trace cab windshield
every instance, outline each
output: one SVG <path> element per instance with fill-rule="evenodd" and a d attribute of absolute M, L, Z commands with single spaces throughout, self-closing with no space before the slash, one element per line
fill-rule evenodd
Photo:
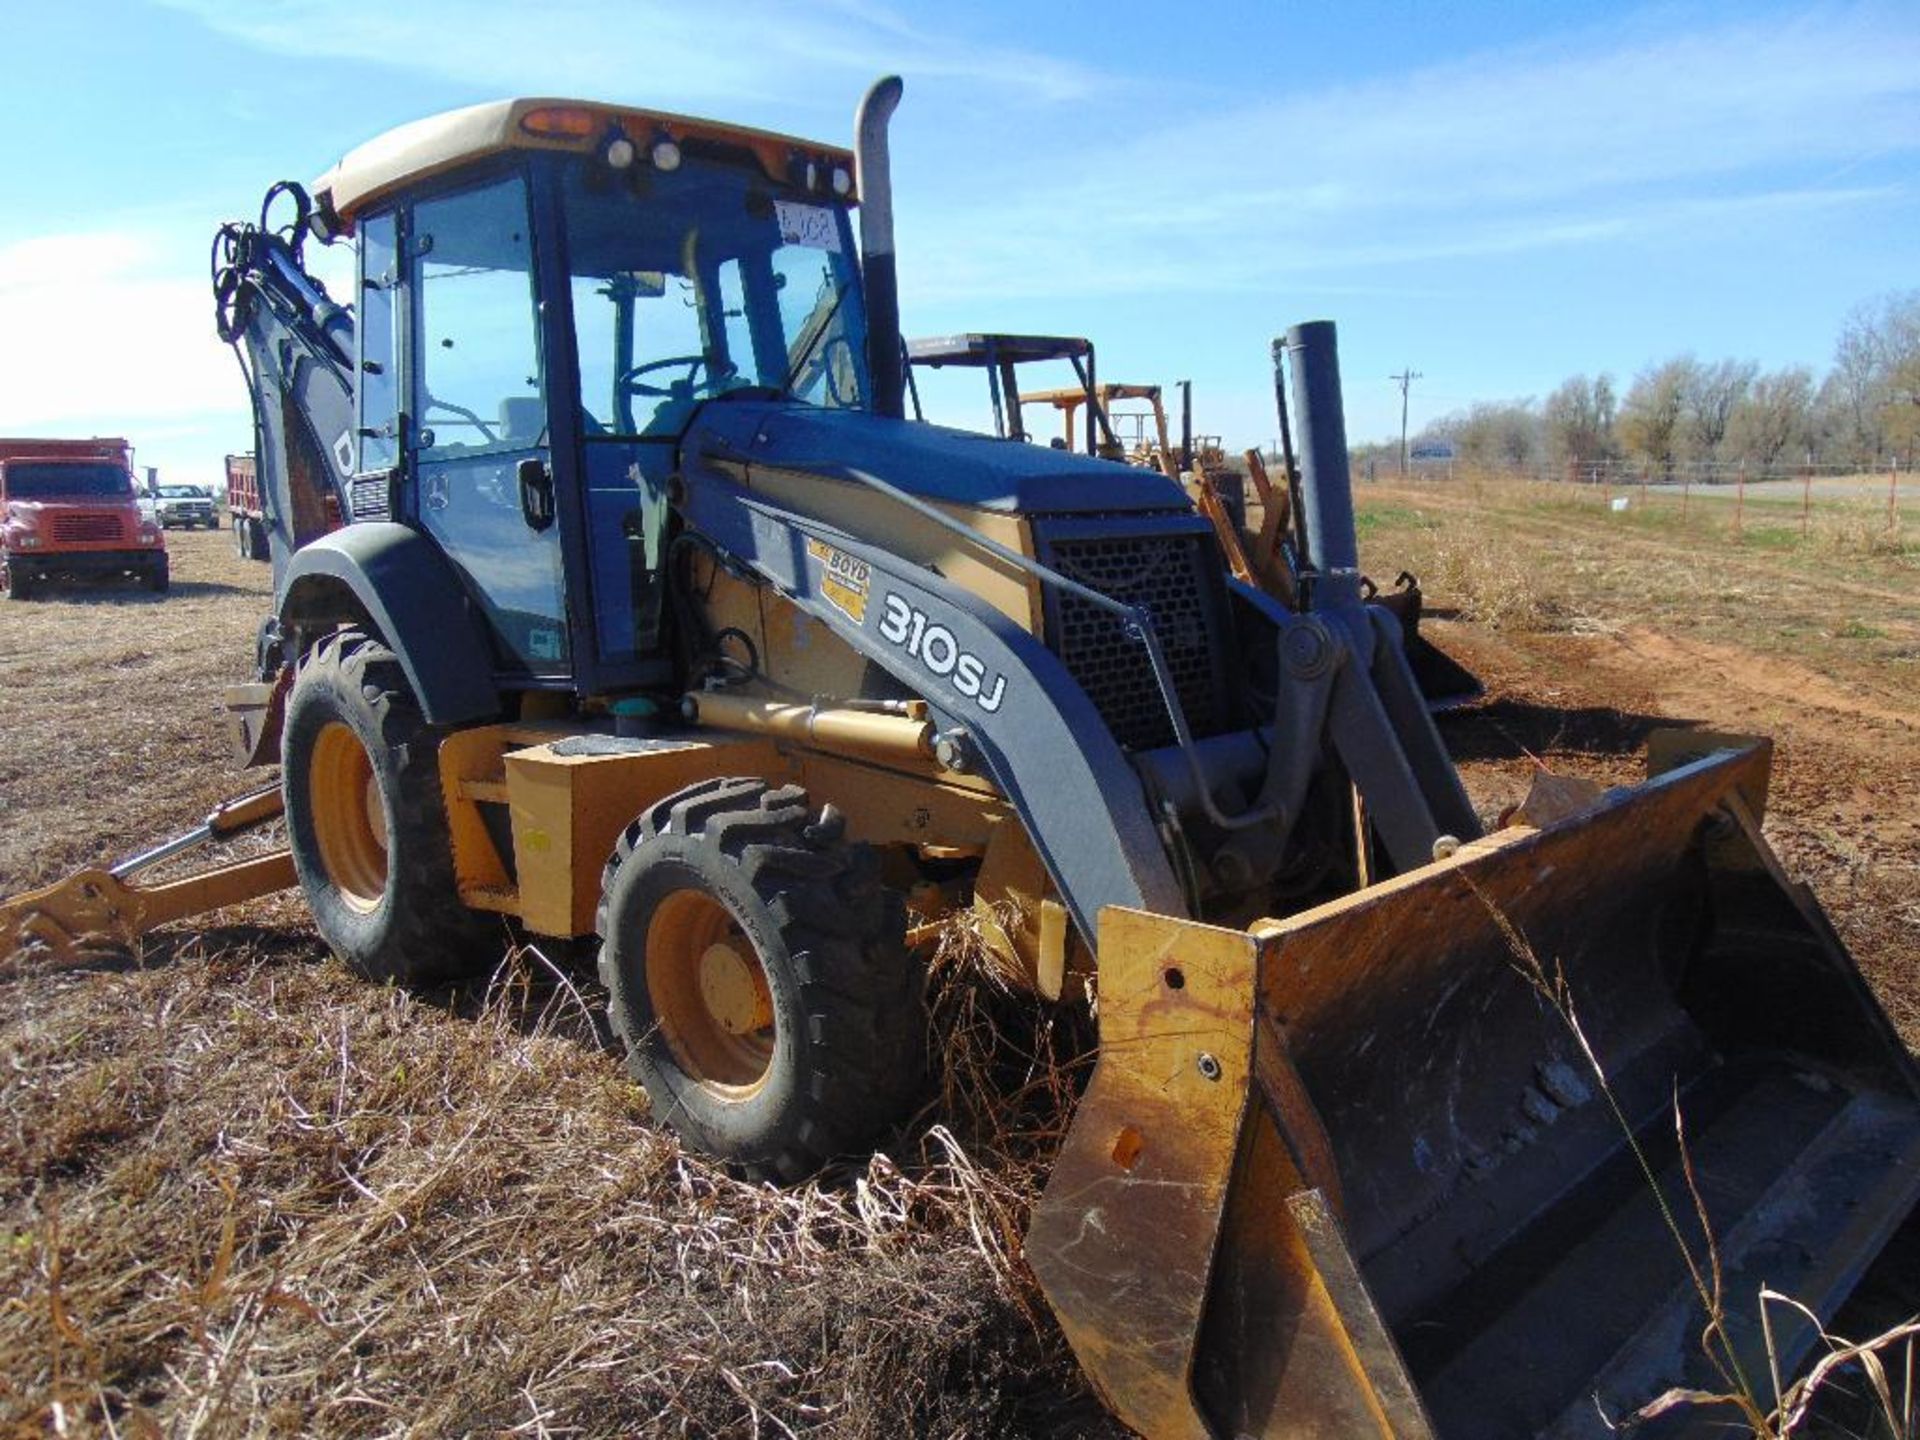
<path fill-rule="evenodd" d="M 848 208 L 841 202 L 771 184 L 757 166 L 691 153 L 674 172 L 662 172 L 642 164 L 622 173 L 586 156 L 566 168 L 562 189 L 586 437 L 676 438 L 699 402 L 742 390 L 833 408 L 861 408 L 866 403 L 865 324 Z"/>
<path fill-rule="evenodd" d="M 131 476 L 125 469 L 109 464 L 28 463 L 14 462 L 5 467 L 4 486 L 7 498 L 15 500 L 47 500 L 71 498 L 126 498 L 133 492 Z"/>

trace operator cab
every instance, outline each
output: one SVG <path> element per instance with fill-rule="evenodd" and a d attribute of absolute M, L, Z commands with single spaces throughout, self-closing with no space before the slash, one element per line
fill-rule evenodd
<path fill-rule="evenodd" d="M 869 409 L 865 315 L 852 221 L 852 155 L 836 148 L 673 116 L 571 102 L 519 100 L 477 107 L 409 125 L 352 153 L 316 186 L 320 225 L 356 235 L 359 254 L 355 486 L 383 479 L 393 517 L 426 530 L 453 563 L 490 629 L 503 682 L 601 693 L 671 680 L 662 627 L 671 520 L 667 494 L 687 429 L 700 407 L 739 396 L 833 409 Z"/>

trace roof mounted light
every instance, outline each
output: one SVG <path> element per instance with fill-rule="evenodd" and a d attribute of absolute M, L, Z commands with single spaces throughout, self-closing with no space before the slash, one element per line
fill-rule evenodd
<path fill-rule="evenodd" d="M 650 151 L 650 158 L 655 168 L 664 172 L 671 172 L 678 169 L 682 158 L 680 147 L 669 135 L 662 134 L 655 139 Z"/>
<path fill-rule="evenodd" d="M 602 149 L 602 156 L 606 164 L 616 170 L 625 170 L 632 165 L 637 155 L 637 150 L 633 142 L 623 133 L 616 129 L 608 139 Z"/>
<path fill-rule="evenodd" d="M 850 194 L 852 189 L 852 175 L 845 166 L 834 166 L 831 175 L 831 189 L 835 195 L 844 198 Z"/>
<path fill-rule="evenodd" d="M 590 139 L 599 125 L 593 112 L 585 107 L 569 106 L 549 106 L 529 111 L 521 118 L 520 126 L 525 133 L 539 138 L 555 140 Z"/>

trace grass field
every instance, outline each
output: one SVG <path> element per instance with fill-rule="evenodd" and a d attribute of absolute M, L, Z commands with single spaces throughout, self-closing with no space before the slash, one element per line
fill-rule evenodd
<path fill-rule="evenodd" d="M 1090 1399 L 1018 1260 L 1017 1241 L 1067 1105 L 1057 1086 L 1086 1033 L 969 981 L 937 986 L 949 1089 L 874 1163 L 785 1194 L 745 1185 L 679 1152 L 607 1050 L 598 994 L 562 956 L 509 944 L 491 983 L 422 997 L 355 984 L 314 942 L 292 897 L 156 935 L 136 964 L 57 970 L 32 962 L 0 973 L 0 1417 L 20 1434 L 827 1434 L 979 1436 L 1117 1433 Z M 1776 736 L 1769 832 L 1793 870 L 1814 884 L 1910 1044 L 1920 1040 L 1920 745 L 1912 713 L 1920 624 L 1919 513 L 1889 537 L 1838 513 L 1801 540 L 1796 518 L 1749 507 L 1737 538 L 1721 498 L 1614 512 L 1594 496 L 1470 482 L 1361 489 L 1362 557 L 1377 576 L 1419 572 L 1435 617 L 1430 633 L 1486 678 L 1488 699 L 1444 724 L 1483 813 L 1520 798 L 1535 760 L 1610 783 L 1637 779 L 1646 733 L 1667 719 Z M 0 612 L 0 894 L 173 833 L 242 785 L 223 757 L 218 687 L 246 677 L 267 574 L 232 557 L 225 534 L 176 536 L 173 595 L 93 588 Z"/>

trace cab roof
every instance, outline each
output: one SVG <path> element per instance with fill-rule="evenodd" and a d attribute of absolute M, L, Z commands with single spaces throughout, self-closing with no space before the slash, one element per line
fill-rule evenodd
<path fill-rule="evenodd" d="M 651 147 L 662 138 L 726 145 L 751 151 L 771 180 L 807 185 L 808 166 L 813 166 L 814 188 L 831 195 L 830 174 L 837 166 L 853 176 L 853 152 L 842 147 L 714 121 L 599 102 L 560 98 L 519 98 L 484 103 L 431 116 L 395 128 L 351 150 L 313 185 L 314 198 L 350 224 L 355 215 L 395 192 L 471 162 L 513 150 L 586 152 L 599 149 L 621 133 L 640 151 L 636 163 L 644 164 Z"/>

